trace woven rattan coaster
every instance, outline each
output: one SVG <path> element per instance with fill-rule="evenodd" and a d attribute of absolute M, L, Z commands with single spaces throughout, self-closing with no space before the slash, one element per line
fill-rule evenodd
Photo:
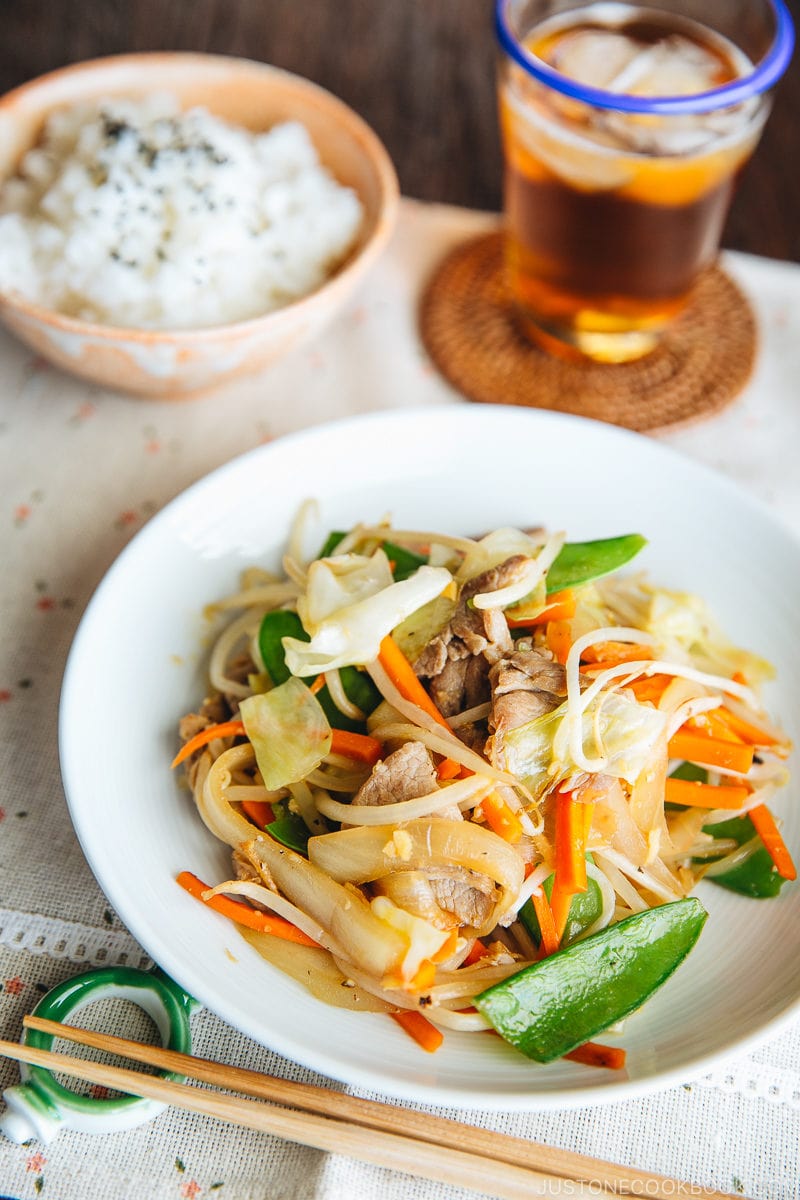
<path fill-rule="evenodd" d="M 493 232 L 459 246 L 439 265 L 422 298 L 420 316 L 422 337 L 429 355 L 447 380 L 470 400 L 533 407 L 581 415 L 642 432 L 653 432 L 692 422 L 719 412 L 739 394 L 750 377 L 756 354 L 756 325 L 749 303 L 729 277 L 716 266 L 705 273 L 691 303 L 654 352 L 639 361 L 618 365 L 572 362 L 553 357 L 528 342 L 517 327 L 503 281 L 501 234 Z"/>

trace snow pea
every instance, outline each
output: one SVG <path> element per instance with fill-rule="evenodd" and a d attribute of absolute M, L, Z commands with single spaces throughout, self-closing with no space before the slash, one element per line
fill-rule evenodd
<path fill-rule="evenodd" d="M 286 663 L 282 641 L 283 637 L 293 637 L 303 641 L 310 640 L 298 615 L 290 611 L 278 610 L 264 615 L 259 631 L 259 648 L 264 665 L 272 681 L 276 686 L 286 681 L 291 676 Z M 355 668 L 347 666 L 340 669 L 340 678 L 346 694 L 351 701 L 368 715 L 381 701 L 380 693 L 367 675 Z M 365 722 L 348 717 L 340 711 L 332 701 L 327 687 L 322 687 L 317 697 L 332 727 L 362 733 L 365 728 Z"/>
<path fill-rule="evenodd" d="M 736 841 L 740 847 L 758 837 L 759 847 L 743 863 L 721 874 L 706 876 L 706 881 L 751 898 L 772 898 L 778 895 L 783 885 L 788 881 L 779 874 L 771 857 L 762 842 L 750 818 L 745 815 L 702 827 L 703 831 L 714 838 Z M 704 783 L 708 783 L 708 770 L 694 764 L 683 763 L 671 773 L 673 777 Z"/>
<path fill-rule="evenodd" d="M 330 532 L 319 552 L 317 558 L 324 558 L 332 556 L 341 542 L 346 536 L 346 532 L 335 530 Z"/>
<path fill-rule="evenodd" d="M 603 905 L 602 893 L 599 886 L 593 878 L 587 878 L 587 891 L 573 895 L 562 939 L 564 945 L 571 943 L 600 917 Z M 519 911 L 519 919 L 537 946 L 541 940 L 541 933 L 538 920 L 532 901 L 528 900 Z M 551 896 L 554 882 L 554 875 L 550 875 L 542 885 L 548 900 Z M 587 855 L 587 859 L 592 862 L 591 857 Z"/>
<path fill-rule="evenodd" d="M 395 581 L 405 580 L 415 573 L 421 566 L 427 564 L 428 556 L 422 556 L 408 549 L 386 541 L 382 547 L 392 565 L 392 571 Z"/>
<path fill-rule="evenodd" d="M 698 899 L 691 897 L 637 913 L 552 954 L 484 991 L 473 1002 L 496 1031 L 530 1059 L 547 1063 L 571 1051 L 641 1006 L 683 961 L 696 942 L 707 916 Z"/>
<path fill-rule="evenodd" d="M 707 877 L 707 881 L 740 894 L 754 898 L 771 898 L 777 896 L 787 880 L 779 874 L 771 857 L 759 837 L 759 846 L 743 863 L 721 874 Z M 703 827 L 705 832 L 716 838 L 734 839 L 741 846 L 757 837 L 757 832 L 750 818 L 746 815 Z"/>
<path fill-rule="evenodd" d="M 265 828 L 269 835 L 282 844 L 308 858 L 308 841 L 310 832 L 305 823 L 299 815 L 290 811 L 286 802 L 282 801 L 272 802 L 272 808 L 276 818 Z"/>
<path fill-rule="evenodd" d="M 585 542 L 565 543 L 547 573 L 546 587 L 548 594 L 593 581 L 609 574 L 625 565 L 636 556 L 647 543 L 641 534 L 629 534 L 616 537 Z"/>

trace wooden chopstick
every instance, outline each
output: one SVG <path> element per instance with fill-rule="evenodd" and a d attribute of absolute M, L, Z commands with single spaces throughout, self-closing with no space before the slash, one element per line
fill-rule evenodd
<path fill-rule="evenodd" d="M 166 1049 L 31 1016 L 23 1018 L 26 1027 L 198 1079 L 202 1082 L 304 1110 L 300 1112 L 215 1093 L 131 1071 L 0 1041 L 0 1054 L 45 1066 L 132 1094 L 144 1095 L 316 1147 L 348 1155 L 382 1166 L 503 1197 L 563 1195 L 563 1179 L 571 1180 L 571 1195 L 592 1194 L 645 1195 L 654 1199 L 679 1195 L 678 1181 L 422 1113 L 290 1081 Z M 721 1193 L 704 1190 L 706 1200 L 730 1200 Z"/>
<path fill-rule="evenodd" d="M 663 1182 L 663 1178 L 522 1139 L 384 1103 L 363 1099 L 312 1085 L 285 1080 L 259 1072 L 193 1056 L 167 1049 L 28 1015 L 23 1020 L 25 1027 L 193 1078 L 215 1086 L 354 1123 L 438 1145 L 446 1145 L 491 1159 L 565 1178 L 584 1180 L 614 1193 L 654 1196 L 653 1188 Z"/>
<path fill-rule="evenodd" d="M 553 1197 L 561 1195 L 565 1179 L 526 1168 L 498 1162 L 451 1147 L 436 1145 L 311 1113 L 208 1090 L 129 1070 L 0 1040 L 0 1055 L 134 1095 L 142 1096 L 219 1119 L 224 1122 L 264 1132 L 317 1149 L 349 1156 L 378 1166 L 495 1196 L 503 1200 L 527 1200 L 531 1197 Z M 597 1190 L 582 1181 L 571 1183 L 572 1194 L 588 1196 Z"/>

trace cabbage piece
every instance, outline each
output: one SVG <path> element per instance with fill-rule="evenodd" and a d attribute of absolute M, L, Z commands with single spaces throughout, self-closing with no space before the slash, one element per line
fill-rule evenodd
<path fill-rule="evenodd" d="M 633 784 L 652 757 L 666 733 L 668 718 L 666 714 L 614 692 L 600 692 L 581 715 L 583 750 L 588 758 L 602 760 L 601 772 Z M 571 758 L 565 724 L 568 707 L 566 703 L 553 711 L 506 733 L 502 742 L 502 751 L 507 769 L 525 783 L 534 795 L 541 795 L 548 787 L 581 769 Z"/>
<path fill-rule="evenodd" d="M 456 610 L 456 601 L 449 596 L 439 595 L 409 616 L 394 629 L 393 634 L 394 639 L 407 658 L 413 663 L 419 656 L 432 639 L 446 628 Z"/>
<path fill-rule="evenodd" d="M 306 631 L 313 637 L 327 619 L 342 609 L 360 602 L 380 592 L 394 582 L 388 558 L 381 548 L 371 555 L 345 554 L 313 561 L 309 566 L 306 591 L 297 601 L 297 610 Z"/>
<path fill-rule="evenodd" d="M 598 586 L 603 599 L 616 619 L 651 633 L 664 647 L 664 657 L 673 657 L 678 661 L 685 657 L 699 670 L 729 678 L 739 672 L 753 688 L 775 676 L 774 666 L 765 659 L 732 643 L 723 631 L 704 600 L 694 594 L 671 591 L 649 585 L 639 576 L 633 579 L 604 581 Z"/>
<path fill-rule="evenodd" d="M 410 578 L 393 583 L 385 553 L 379 551 L 369 559 L 360 559 L 361 564 L 372 563 L 375 570 L 364 566 L 363 572 L 356 566 L 341 572 L 331 566 L 337 561 L 330 559 L 320 563 L 321 571 L 310 568 L 307 593 L 298 604 L 298 609 L 311 639 L 308 643 L 289 637 L 283 639 L 286 663 L 293 675 L 307 676 L 346 666 L 370 663 L 377 658 L 382 640 L 398 625 L 418 609 L 440 595 L 453 581 L 447 569 L 422 566 Z"/>
<path fill-rule="evenodd" d="M 331 729 L 321 705 L 306 685 L 298 679 L 292 678 L 268 692 L 243 699 L 240 703 L 240 712 L 247 736 L 253 747 L 257 763 L 267 790 L 277 790 L 300 780 L 317 767 L 331 749 Z"/>

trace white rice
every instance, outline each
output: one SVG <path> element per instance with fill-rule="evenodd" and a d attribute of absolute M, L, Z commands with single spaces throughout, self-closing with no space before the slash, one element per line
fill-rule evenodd
<path fill-rule="evenodd" d="M 201 108 L 180 114 L 174 99 L 158 95 L 140 103 L 120 101 L 66 109 L 51 116 L 40 143 L 24 157 L 18 175 L 7 182 L 0 195 L 0 292 L 15 293 L 63 314 L 98 323 L 145 329 L 203 328 L 257 317 L 307 294 L 319 286 L 351 249 L 364 215 L 355 192 L 338 184 L 322 166 L 304 126 L 286 121 L 260 136 L 225 123 Z"/>

